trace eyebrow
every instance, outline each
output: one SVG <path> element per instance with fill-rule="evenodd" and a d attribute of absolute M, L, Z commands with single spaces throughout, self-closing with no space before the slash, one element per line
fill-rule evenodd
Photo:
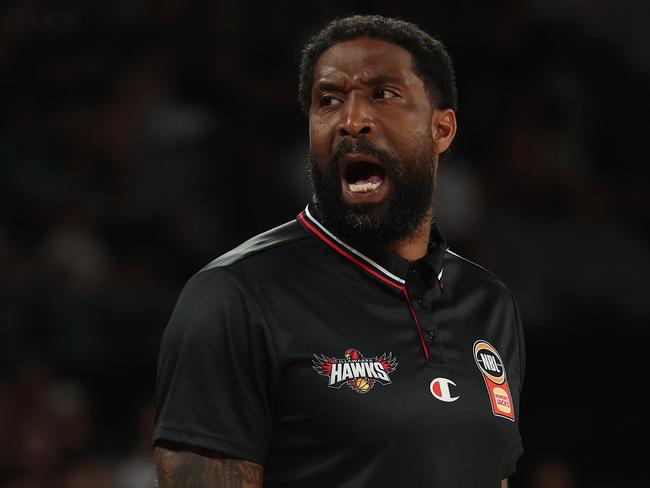
<path fill-rule="evenodd" d="M 331 81 L 319 81 L 316 85 L 316 93 L 320 93 L 328 91 L 340 91 L 342 87 L 342 85 L 338 83 Z"/>
<path fill-rule="evenodd" d="M 404 81 L 401 77 L 388 75 L 378 75 L 364 82 L 364 84 L 369 85 L 394 84 L 404 83 Z"/>
<path fill-rule="evenodd" d="M 383 75 L 379 75 L 362 82 L 364 85 L 369 86 L 385 84 L 401 84 L 404 82 L 402 78 L 397 76 Z M 342 91 L 342 85 L 336 82 L 327 80 L 317 82 L 316 87 L 316 92 L 320 93 L 328 91 Z"/>

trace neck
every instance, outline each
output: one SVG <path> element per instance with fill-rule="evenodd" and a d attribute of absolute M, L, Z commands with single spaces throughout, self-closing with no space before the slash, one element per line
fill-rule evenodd
<path fill-rule="evenodd" d="M 418 229 L 412 234 L 400 240 L 394 242 L 386 246 L 387 250 L 401 257 L 406 260 L 411 262 L 419 260 L 427 254 L 431 230 L 433 212 L 431 209 L 424 217 Z"/>

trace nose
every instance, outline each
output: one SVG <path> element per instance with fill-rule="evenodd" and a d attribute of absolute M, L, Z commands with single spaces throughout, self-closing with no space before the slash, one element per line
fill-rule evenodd
<path fill-rule="evenodd" d="M 362 135 L 366 135 L 374 132 L 375 128 L 374 122 L 372 118 L 370 109 L 364 100 L 355 94 L 348 97 L 341 112 L 341 118 L 338 130 L 340 137 L 348 136 L 356 138 Z"/>

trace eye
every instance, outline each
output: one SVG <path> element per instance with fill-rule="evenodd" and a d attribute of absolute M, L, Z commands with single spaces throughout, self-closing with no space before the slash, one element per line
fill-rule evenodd
<path fill-rule="evenodd" d="M 375 98 L 384 99 L 393 98 L 398 96 L 398 93 L 392 90 L 386 89 L 384 88 L 374 89 L 373 96 Z"/>
<path fill-rule="evenodd" d="M 326 107 L 339 104 L 343 102 L 339 99 L 330 95 L 326 95 L 321 97 L 319 101 L 319 105 L 322 107 Z"/>

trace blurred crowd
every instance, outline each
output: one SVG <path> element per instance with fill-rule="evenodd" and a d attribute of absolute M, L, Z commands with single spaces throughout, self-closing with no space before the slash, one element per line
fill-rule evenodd
<path fill-rule="evenodd" d="M 0 385 L 0 437 L 3 441 L 0 447 L 0 468 L 2 475 L 2 486 L 6 488 L 35 488 L 40 487 L 75 488 L 128 488 L 153 487 L 154 476 L 152 467 L 150 442 L 151 432 L 152 404 L 148 399 L 137 404 L 126 418 L 120 420 L 118 437 L 97 416 L 89 390 L 78 380 L 57 375 L 46 361 L 32 359 L 21 363 L 21 368 L 10 380 Z"/>
<path fill-rule="evenodd" d="M 13 488 L 144 487 L 154 483 L 150 444 L 155 363 L 160 336 L 182 285 L 198 268 L 248 237 L 295 217 L 311 196 L 306 175 L 307 127 L 297 101 L 297 67 L 301 48 L 326 20 L 346 13 L 379 13 L 409 19 L 443 40 L 455 61 L 460 95 L 459 134 L 451 152 L 442 163 L 437 193 L 437 217 L 452 249 L 496 272 L 513 290 L 521 308 L 528 339 L 529 363 L 522 418 L 526 451 L 513 487 L 560 488 L 619 486 L 617 463 L 627 455 L 609 447 L 641 418 L 640 407 L 611 405 L 633 384 L 629 371 L 640 365 L 650 317 L 648 294 L 649 168 L 645 161 L 648 70 L 634 37 L 643 15 L 625 14 L 603 2 L 578 2 L 574 9 L 561 2 L 512 1 L 398 5 L 378 0 L 369 11 L 365 2 L 267 2 L 114 0 L 110 2 L 9 0 L 0 4 L 0 92 L 0 485 Z"/>

